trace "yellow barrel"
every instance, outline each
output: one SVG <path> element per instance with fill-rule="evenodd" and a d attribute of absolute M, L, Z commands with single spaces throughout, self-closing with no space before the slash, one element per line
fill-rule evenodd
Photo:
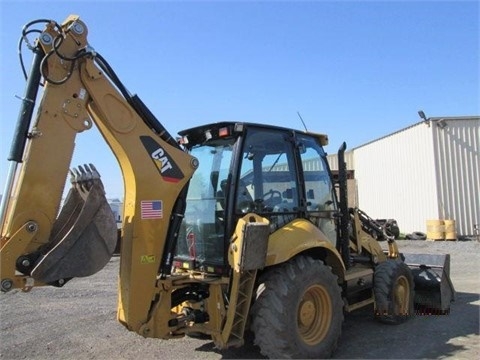
<path fill-rule="evenodd" d="M 457 240 L 457 235 L 456 231 L 455 220 L 444 220 L 445 230 L 445 239 L 448 240 Z"/>
<path fill-rule="evenodd" d="M 434 240 L 445 240 L 445 229 L 444 220 L 428 220 L 426 221 L 427 229 L 427 239 Z"/>

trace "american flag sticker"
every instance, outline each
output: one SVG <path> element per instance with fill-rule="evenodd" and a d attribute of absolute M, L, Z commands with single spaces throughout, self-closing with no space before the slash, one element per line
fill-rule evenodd
<path fill-rule="evenodd" d="M 148 201 L 141 201 L 141 219 L 158 219 L 163 218 L 163 202 L 160 200 L 150 200 Z"/>

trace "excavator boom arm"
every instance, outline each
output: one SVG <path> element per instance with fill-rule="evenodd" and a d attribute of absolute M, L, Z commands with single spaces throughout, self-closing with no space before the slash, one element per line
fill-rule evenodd
<path fill-rule="evenodd" d="M 119 290 L 119 319 L 131 330 L 138 331 L 148 320 L 153 300 L 158 297 L 157 280 L 168 274 L 178 226 L 184 207 L 186 187 L 198 164 L 197 160 L 182 150 L 138 98 L 130 96 L 103 58 L 88 45 L 86 25 L 76 16 L 71 16 L 61 25 L 50 21 L 37 40 L 35 59 L 29 78 L 27 91 L 33 99 L 24 100 L 10 158 L 13 164 L 8 192 L 4 194 L 0 255 L 2 292 L 17 288 L 28 290 L 33 286 L 46 284 L 61 285 L 71 277 L 89 275 L 102 267 L 111 256 L 117 237 L 116 225 L 108 207 L 99 175 L 94 166 L 82 166 L 72 172 L 72 188 L 59 215 L 65 182 L 68 174 L 77 134 L 89 130 L 95 124 L 117 159 L 121 169 L 125 188 Z M 44 78 L 44 87 L 34 121 L 31 125 L 34 100 L 40 79 Z"/>

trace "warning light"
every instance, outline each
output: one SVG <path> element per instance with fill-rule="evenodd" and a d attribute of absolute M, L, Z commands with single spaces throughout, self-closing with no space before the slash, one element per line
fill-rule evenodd
<path fill-rule="evenodd" d="M 229 135 L 229 131 L 228 127 L 224 127 L 219 129 L 219 137 L 224 137 Z"/>
<path fill-rule="evenodd" d="M 179 137 L 176 139 L 178 144 L 183 145 L 185 145 L 189 143 L 187 136 L 182 136 L 184 137 Z"/>

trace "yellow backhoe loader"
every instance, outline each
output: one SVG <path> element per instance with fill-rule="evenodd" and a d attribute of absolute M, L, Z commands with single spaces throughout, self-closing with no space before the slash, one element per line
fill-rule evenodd
<path fill-rule="evenodd" d="M 105 191 L 95 166 L 88 164 L 69 170 L 76 136 L 96 126 L 118 161 L 125 185 L 120 257 L 118 319 L 127 328 L 145 337 L 168 339 L 198 333 L 210 336 L 218 349 L 243 345 L 245 330 L 251 329 L 263 354 L 273 358 L 319 358 L 331 356 L 340 336 L 344 314 L 367 305 L 374 309 L 373 316 L 384 322 L 399 323 L 414 315 L 414 302 L 444 312 L 449 310 L 454 291 L 449 276 L 449 256 L 411 255 L 412 264 L 408 265 L 392 237 L 387 234 L 388 248 L 384 250 L 370 234 L 358 210 L 347 208 L 346 175 L 343 157 L 345 143 L 339 149 L 340 176 L 338 181 L 333 181 L 323 148 L 328 142 L 326 135 L 272 126 L 237 122 L 212 123 L 182 131 L 174 139 L 137 96 L 130 94 L 107 62 L 87 41 L 87 25 L 73 14 L 61 24 L 51 20 L 35 20 L 25 26 L 22 37 L 25 41 L 32 33 L 39 36 L 31 47 L 33 58 L 9 157 L 11 163 L 1 207 L 1 290 L 6 293 L 13 289 L 28 291 L 37 286 L 64 286 L 71 278 L 88 276 L 100 270 L 110 259 L 118 242 L 116 222 L 105 197 Z M 72 186 L 63 204 L 62 196 L 69 172 Z M 415 295 L 415 281 L 419 282 L 420 296 Z"/>

